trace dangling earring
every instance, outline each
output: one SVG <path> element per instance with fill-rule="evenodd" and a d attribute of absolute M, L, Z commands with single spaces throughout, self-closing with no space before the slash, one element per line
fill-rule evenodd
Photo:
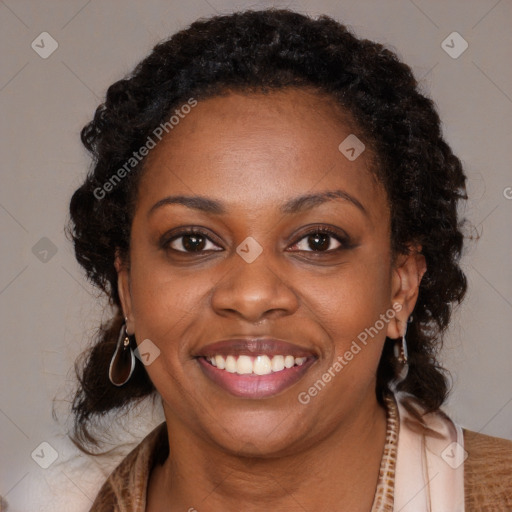
<path fill-rule="evenodd" d="M 395 377 L 391 383 L 391 387 L 395 390 L 398 385 L 403 381 L 404 381 L 407 376 L 409 368 L 408 359 L 408 354 L 406 338 L 407 325 L 406 323 L 404 332 L 402 337 L 397 340 L 394 345 L 394 355 L 397 362 L 400 368 Z M 409 323 L 412 319 L 412 318 L 408 320 Z"/>
<path fill-rule="evenodd" d="M 121 328 L 117 343 L 116 349 L 111 360 L 109 368 L 109 379 L 112 384 L 119 387 L 124 385 L 130 378 L 135 368 L 136 363 L 134 353 L 130 346 L 130 340 L 126 332 L 126 323 L 124 323 Z"/>

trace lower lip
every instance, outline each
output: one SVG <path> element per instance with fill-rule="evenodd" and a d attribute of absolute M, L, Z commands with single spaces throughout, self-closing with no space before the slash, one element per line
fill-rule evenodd
<path fill-rule="evenodd" d="M 202 370 L 206 376 L 219 386 L 233 395 L 238 397 L 255 399 L 271 397 L 290 387 L 294 384 L 299 381 L 315 360 L 315 358 L 308 358 L 301 366 L 296 366 L 266 375 L 243 374 L 231 373 L 225 370 L 221 370 L 210 364 L 204 357 L 199 357 L 198 361 Z"/>

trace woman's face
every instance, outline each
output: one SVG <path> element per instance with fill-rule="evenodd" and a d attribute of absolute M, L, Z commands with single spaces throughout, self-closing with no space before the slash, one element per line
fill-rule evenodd
<path fill-rule="evenodd" d="M 271 456 L 313 444 L 375 404 L 375 373 L 386 336 L 398 337 L 395 306 L 400 300 L 400 277 L 392 265 L 390 249 L 390 216 L 385 192 L 368 170 L 370 151 L 367 147 L 354 161 L 350 149 L 342 153 L 338 147 L 353 131 L 346 116 L 336 113 L 331 100 L 304 90 L 286 90 L 267 94 L 232 94 L 199 102 L 149 154 L 139 188 L 132 229 L 129 271 L 117 261 L 124 312 L 128 317 L 128 328 L 144 346 L 148 374 L 163 399 L 168 424 L 187 429 L 199 438 L 233 452 Z M 177 195 L 188 200 L 172 201 Z"/>

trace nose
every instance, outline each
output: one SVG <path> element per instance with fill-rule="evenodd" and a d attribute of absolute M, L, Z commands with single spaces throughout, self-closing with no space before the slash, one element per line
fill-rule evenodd
<path fill-rule="evenodd" d="M 272 263 L 264 251 L 258 258 L 250 263 L 247 262 L 236 253 L 228 261 L 229 269 L 213 290 L 211 301 L 213 309 L 221 316 L 233 315 L 241 318 L 250 323 L 260 322 L 266 318 L 291 315 L 297 310 L 299 302 L 296 294 L 279 269 L 279 265 Z"/>

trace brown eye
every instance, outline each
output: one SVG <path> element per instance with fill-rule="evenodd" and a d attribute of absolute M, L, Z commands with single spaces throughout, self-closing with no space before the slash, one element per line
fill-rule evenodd
<path fill-rule="evenodd" d="M 317 229 L 311 230 L 296 242 L 291 248 L 299 251 L 320 253 L 333 252 L 350 246 L 347 236 L 337 233 L 330 229 L 325 227 L 318 227 Z"/>
<path fill-rule="evenodd" d="M 330 250 L 334 250 L 341 246 L 341 243 L 333 238 L 333 236 L 325 233 L 316 233 L 308 235 L 301 240 L 297 245 L 299 250 L 307 250 L 323 252 Z M 302 240 L 306 240 L 306 243 L 303 243 Z"/>
<path fill-rule="evenodd" d="M 207 250 L 215 250 L 216 245 L 204 234 L 199 232 L 186 232 L 174 237 L 167 243 L 168 247 L 179 252 L 191 253 L 196 252 L 201 252 Z"/>

